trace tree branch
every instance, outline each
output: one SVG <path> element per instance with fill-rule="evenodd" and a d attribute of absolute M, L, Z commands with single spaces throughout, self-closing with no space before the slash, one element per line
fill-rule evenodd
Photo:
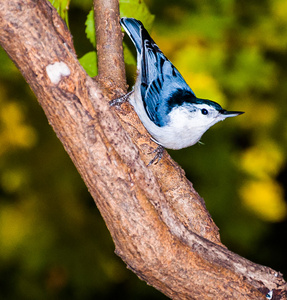
<path fill-rule="evenodd" d="M 107 0 L 109 1 L 94 0 L 94 12 L 97 43 L 98 69 L 98 79 L 100 79 L 102 83 L 113 87 L 113 91 L 115 92 L 115 87 L 120 90 L 121 94 L 126 92 L 126 78 L 122 42 L 122 34 L 120 24 L 119 5 L 118 0 Z M 121 96 L 119 92 L 118 97 Z"/>
<path fill-rule="evenodd" d="M 173 299 L 264 299 L 269 290 L 273 290 L 273 299 L 286 299 L 287 287 L 281 274 L 269 268 L 255 264 L 231 252 L 220 243 L 218 230 L 207 211 L 203 201 L 186 178 L 182 169 L 172 161 L 167 153 L 158 165 L 146 167 L 151 158 L 150 151 L 155 145 L 133 111 L 126 104 L 118 115 L 108 105 L 109 95 L 102 80 L 97 82 L 88 77 L 77 60 L 70 35 L 64 23 L 50 4 L 43 0 L 10 0 L 0 2 L 0 43 L 18 67 L 37 97 L 46 114 L 48 120 L 70 156 L 86 184 L 104 219 L 115 243 L 117 253 L 138 276 Z M 113 84 L 120 84 L 116 88 L 124 89 L 124 84 L 120 83 L 112 76 Z M 97 37 L 104 33 L 98 28 Z M 100 74 L 107 74 L 101 66 Z M 124 75 L 120 74 L 118 78 L 122 81 Z M 115 15 L 107 14 L 108 18 Z"/>

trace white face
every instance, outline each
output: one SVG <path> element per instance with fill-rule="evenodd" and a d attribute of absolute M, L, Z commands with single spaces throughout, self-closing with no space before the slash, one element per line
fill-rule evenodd
<path fill-rule="evenodd" d="M 212 107 L 208 105 L 204 104 L 197 104 L 193 106 L 187 105 L 180 107 L 175 107 L 170 113 L 170 120 L 172 125 L 179 128 L 184 128 L 188 129 L 195 128 L 201 128 L 205 131 L 213 125 L 218 122 L 223 120 L 227 117 L 222 114 Z"/>

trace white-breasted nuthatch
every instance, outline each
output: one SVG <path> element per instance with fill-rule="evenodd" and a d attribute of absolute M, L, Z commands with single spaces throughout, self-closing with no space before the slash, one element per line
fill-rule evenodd
<path fill-rule="evenodd" d="M 165 56 L 158 47 L 148 33 L 141 22 L 132 18 L 121 18 L 121 24 L 136 47 L 137 53 L 137 70 L 138 76 L 133 91 L 129 94 L 129 102 L 133 107 L 141 121 L 154 140 L 159 146 L 157 150 L 157 155 L 149 164 L 153 163 L 156 159 L 160 160 L 163 152 L 163 147 L 171 149 L 180 149 L 191 146 L 198 142 L 203 134 L 214 124 L 227 118 L 236 116 L 244 113 L 237 111 L 225 111 L 218 103 L 208 100 L 197 98 L 194 93 L 174 66 Z M 124 101 L 128 97 L 124 97 L 112 101 L 111 105 L 119 104 Z"/>

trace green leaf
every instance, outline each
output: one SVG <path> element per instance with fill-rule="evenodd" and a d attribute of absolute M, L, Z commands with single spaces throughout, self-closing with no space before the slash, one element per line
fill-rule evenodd
<path fill-rule="evenodd" d="M 70 3 L 70 0 L 49 0 L 50 3 L 56 8 L 58 13 L 61 17 L 66 23 L 69 28 L 68 15 L 68 11 Z"/>
<path fill-rule="evenodd" d="M 125 63 L 128 64 L 132 65 L 136 65 L 137 63 L 136 58 L 130 48 L 126 46 L 125 42 L 123 46 L 123 47 Z"/>
<path fill-rule="evenodd" d="M 120 13 L 122 17 L 132 17 L 137 19 L 141 21 L 144 25 L 147 30 L 150 31 L 154 20 L 154 16 L 149 11 L 147 5 L 143 1 L 139 2 L 138 0 L 120 0 Z M 88 15 L 85 23 L 86 27 L 85 31 L 87 37 L 93 46 L 96 47 L 96 37 L 94 21 L 94 12 L 92 8 Z M 135 57 L 129 47 L 127 47 L 124 42 L 124 52 L 125 62 L 128 64 L 136 65 L 136 61 Z M 86 62 L 84 62 L 85 66 L 81 63 L 88 73 L 90 75 L 87 70 L 90 70 L 93 75 L 96 70 L 91 68 L 91 60 L 87 64 L 83 55 L 82 59 Z M 87 69 L 86 68 L 87 65 Z"/>
<path fill-rule="evenodd" d="M 93 46 L 96 47 L 96 35 L 95 30 L 94 17 L 94 13 L 93 9 L 91 9 L 87 17 L 87 19 L 85 23 L 86 27 L 85 31 L 86 33 L 87 38 L 88 38 Z"/>
<path fill-rule="evenodd" d="M 97 75 L 97 56 L 95 51 L 90 51 L 92 52 L 89 52 L 79 59 L 79 61 L 87 73 L 90 77 L 93 77 Z"/>
<path fill-rule="evenodd" d="M 120 13 L 121 17 L 131 17 L 140 20 L 144 25 L 148 32 L 149 31 L 151 30 L 152 26 L 155 16 L 150 13 L 148 8 L 144 1 L 132 0 L 120 0 Z"/>

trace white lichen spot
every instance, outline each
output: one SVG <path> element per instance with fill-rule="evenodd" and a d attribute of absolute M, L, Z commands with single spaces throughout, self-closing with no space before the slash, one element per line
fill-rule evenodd
<path fill-rule="evenodd" d="M 63 62 L 56 62 L 53 64 L 51 64 L 46 67 L 46 71 L 49 78 L 53 84 L 57 84 L 60 82 L 61 78 L 61 77 L 68 76 L 72 73 L 71 72 L 68 66 Z"/>

